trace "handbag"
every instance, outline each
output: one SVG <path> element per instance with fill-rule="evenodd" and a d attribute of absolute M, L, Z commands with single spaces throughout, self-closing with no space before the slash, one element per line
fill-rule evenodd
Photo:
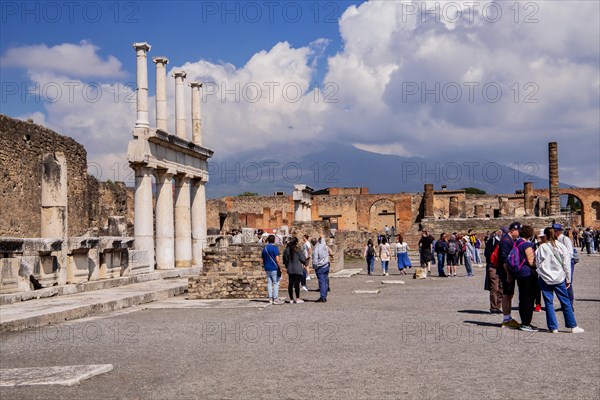
<path fill-rule="evenodd" d="M 269 252 L 267 250 L 267 253 L 269 257 L 277 267 L 277 277 L 280 278 L 281 278 L 282 274 L 282 271 L 278 263 L 273 258 Z"/>

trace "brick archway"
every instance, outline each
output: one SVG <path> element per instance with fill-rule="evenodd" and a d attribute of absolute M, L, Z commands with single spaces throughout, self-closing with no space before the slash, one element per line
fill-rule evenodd
<path fill-rule="evenodd" d="M 559 188 L 559 195 L 572 195 L 576 197 L 581 201 L 582 207 L 582 225 L 586 227 L 591 227 L 595 229 L 600 229 L 600 220 L 596 219 L 598 210 L 593 207 L 593 202 L 600 202 L 600 188 Z M 549 196 L 548 189 L 537 189 L 533 192 L 538 195 Z"/>

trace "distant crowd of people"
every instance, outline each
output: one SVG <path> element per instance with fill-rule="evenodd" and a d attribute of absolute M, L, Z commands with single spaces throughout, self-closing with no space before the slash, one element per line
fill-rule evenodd
<path fill-rule="evenodd" d="M 310 279 L 310 267 L 314 270 L 319 286 L 319 298 L 314 302 L 321 303 L 327 302 L 327 297 L 329 290 L 329 278 L 331 250 L 327 245 L 324 237 L 309 239 L 308 235 L 303 236 L 301 246 L 297 237 L 293 236 L 288 240 L 282 257 L 276 244 L 276 235 L 267 235 L 266 240 L 267 244 L 262 251 L 263 266 L 267 276 L 267 288 L 270 303 L 276 305 L 287 303 L 296 304 L 305 303 L 301 296 L 301 291 L 309 292 L 306 283 Z M 288 300 L 279 299 L 279 284 L 283 273 L 282 266 L 284 266 L 288 275 Z"/>

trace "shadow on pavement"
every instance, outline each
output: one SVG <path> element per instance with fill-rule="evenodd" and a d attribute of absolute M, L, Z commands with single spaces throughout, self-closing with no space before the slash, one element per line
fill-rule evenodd
<path fill-rule="evenodd" d="M 481 321 L 477 321 L 465 320 L 464 323 L 474 324 L 474 325 L 491 327 L 495 327 L 500 328 L 500 324 L 499 323 L 485 322 Z"/>
<path fill-rule="evenodd" d="M 479 310 L 460 310 L 457 312 L 461 313 L 474 314 L 480 314 L 491 315 L 489 311 Z"/>

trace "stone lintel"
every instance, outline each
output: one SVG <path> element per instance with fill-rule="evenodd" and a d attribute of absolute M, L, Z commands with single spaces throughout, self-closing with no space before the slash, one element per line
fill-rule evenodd
<path fill-rule="evenodd" d="M 67 241 L 67 246 L 69 251 L 91 249 L 96 248 L 100 240 L 98 237 L 69 237 Z"/>
<path fill-rule="evenodd" d="M 198 158 L 207 159 L 213 157 L 214 151 L 205 147 L 197 145 L 194 142 L 183 139 L 175 135 L 172 135 L 167 132 L 158 129 L 156 130 L 150 131 L 148 138 L 149 141 L 160 144 L 161 145 L 184 153 Z"/>
<path fill-rule="evenodd" d="M 128 249 L 132 247 L 134 242 L 134 237 L 114 237 L 110 236 L 108 237 L 100 237 L 98 248 L 101 252 L 110 249 Z"/>

